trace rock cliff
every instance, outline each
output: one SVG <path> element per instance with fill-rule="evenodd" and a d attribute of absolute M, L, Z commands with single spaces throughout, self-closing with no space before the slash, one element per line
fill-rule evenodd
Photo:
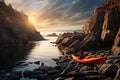
<path fill-rule="evenodd" d="M 114 46 L 113 46 L 112 50 L 115 55 L 119 55 L 118 54 L 120 55 L 120 27 L 119 30 L 117 34 L 114 42 Z"/>
<path fill-rule="evenodd" d="M 4 1 L 0 1 L 0 44 L 7 43 L 7 44 L 10 43 L 26 43 L 30 41 L 42 40 L 44 39 L 40 34 L 40 33 L 35 30 L 37 29 L 35 29 L 33 24 L 29 22 L 28 17 L 28 16 L 23 13 L 13 9 L 11 5 L 6 5 Z"/>
<path fill-rule="evenodd" d="M 63 34 L 61 38 L 60 37 L 57 39 L 61 39 L 59 40 L 55 41 L 60 43 L 59 44 L 57 43 L 60 47 L 61 45 L 63 50 L 64 48 L 66 51 L 66 44 L 64 47 L 63 43 L 64 43 L 66 38 L 69 38 L 69 39 L 67 39 L 66 43 L 69 43 L 69 45 L 67 45 L 67 49 L 71 49 L 77 52 L 81 50 L 88 50 L 100 48 L 112 48 L 112 47 L 114 44 L 113 51 L 117 50 L 118 53 L 120 53 L 119 45 L 120 45 L 119 33 L 120 31 L 119 32 L 120 24 L 120 0 L 106 0 L 105 4 L 104 4 L 100 7 L 95 9 L 91 18 L 87 21 L 83 27 L 82 31 L 81 36 L 77 36 L 77 38 L 74 38 L 72 42 L 68 41 L 72 38 L 70 36 L 70 38 L 68 36 L 63 38 L 64 34 Z M 76 37 L 76 35 L 71 36 L 74 37 Z M 82 40 L 81 38 L 82 36 Z"/>

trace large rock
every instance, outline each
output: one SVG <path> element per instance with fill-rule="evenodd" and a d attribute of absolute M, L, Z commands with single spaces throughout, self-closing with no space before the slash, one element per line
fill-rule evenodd
<path fill-rule="evenodd" d="M 120 26 L 120 0 L 106 0 L 105 4 L 104 4 L 100 7 L 95 9 L 93 14 L 91 18 L 87 21 L 83 27 L 82 32 L 82 36 L 78 36 L 79 38 L 74 37 L 77 35 L 73 34 L 72 35 L 70 34 L 65 34 L 68 36 L 63 36 L 60 38 L 58 38 L 59 43 L 57 41 L 57 44 L 60 44 L 62 43 L 62 48 L 60 49 L 63 49 L 67 47 L 70 48 L 74 48 L 76 51 L 77 52 L 81 50 L 89 50 L 99 48 L 112 48 L 113 44 L 114 44 L 113 50 L 114 50 L 116 54 L 119 54 L 120 50 L 120 46 L 119 48 L 120 43 L 120 39 L 119 37 L 120 31 L 118 31 Z M 63 35 L 65 35 L 64 33 Z M 115 38 L 116 36 L 116 40 Z"/>
<path fill-rule="evenodd" d="M 99 72 L 105 74 L 107 76 L 114 78 L 116 75 L 118 68 L 118 66 L 114 64 L 103 64 L 99 70 Z"/>
<path fill-rule="evenodd" d="M 0 3 L 0 44 L 7 43 L 27 43 L 29 41 L 34 41 L 41 40 L 45 39 L 40 35 L 39 31 L 38 33 L 37 31 L 32 23 L 29 22 L 28 18 L 29 17 L 22 12 L 20 12 L 18 11 L 13 9 L 11 5 L 8 5 L 8 6 L 3 2 L 5 1 L 1 2 Z"/>
<path fill-rule="evenodd" d="M 120 68 L 117 72 L 116 76 L 115 76 L 114 80 L 120 80 Z"/>
<path fill-rule="evenodd" d="M 120 13 L 120 4 L 119 6 L 120 1 L 116 0 L 110 0 L 112 1 L 108 0 L 107 4 L 105 5 L 108 5 L 108 9 L 107 7 L 106 12 L 104 19 L 105 18 L 103 25 L 103 28 L 101 36 L 102 40 L 104 46 L 112 46 L 114 43 L 115 38 L 120 26 L 120 21 L 119 23 L 120 19 L 120 15 L 119 17 Z"/>
<path fill-rule="evenodd" d="M 120 27 L 119 30 L 115 39 L 113 49 L 112 50 L 115 55 L 120 55 Z"/>
<path fill-rule="evenodd" d="M 91 18 L 86 24 L 83 29 L 83 32 L 88 33 L 88 37 L 87 35 L 86 40 L 85 39 L 81 42 L 82 44 L 81 48 L 87 48 L 84 46 L 88 46 L 89 47 L 90 45 L 90 48 L 95 48 L 95 46 L 98 47 L 112 47 L 115 39 L 115 37 L 118 31 L 120 25 L 119 20 L 120 22 L 120 4 L 119 6 L 120 1 L 118 0 L 106 0 L 106 3 L 101 7 L 96 9 L 94 12 L 93 16 Z"/>

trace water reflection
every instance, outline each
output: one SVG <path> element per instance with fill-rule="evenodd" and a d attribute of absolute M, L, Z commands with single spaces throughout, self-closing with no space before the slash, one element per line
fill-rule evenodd
<path fill-rule="evenodd" d="M 57 37 L 47 37 L 45 38 L 49 40 L 42 41 L 30 42 L 32 43 L 27 45 L 15 47 L 11 46 L 7 47 L 0 47 L 0 70 L 4 69 L 6 70 L 10 69 L 9 70 L 17 71 L 32 70 L 39 67 L 40 65 L 33 64 L 35 63 L 33 62 L 40 61 L 40 63 L 43 63 L 48 66 L 54 66 L 56 65 L 54 61 L 50 59 L 55 58 L 59 58 L 57 57 L 61 56 L 61 52 L 59 51 L 57 47 L 56 47 L 52 44 L 49 42 L 53 42 L 55 41 Z"/>
<path fill-rule="evenodd" d="M 34 48 L 35 44 L 36 43 L 32 43 L 22 46 L 12 47 L 14 46 L 4 47 L 0 47 L 0 70 L 4 69 L 8 69 L 12 68 L 18 64 L 16 64 L 18 61 L 25 60 L 27 56 L 31 50 L 32 49 Z"/>

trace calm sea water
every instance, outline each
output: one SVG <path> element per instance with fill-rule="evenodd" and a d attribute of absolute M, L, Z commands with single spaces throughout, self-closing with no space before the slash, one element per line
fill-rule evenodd
<path fill-rule="evenodd" d="M 49 40 L 42 41 L 38 41 L 32 42 L 29 44 L 22 46 L 14 46 L 4 47 L 0 47 L 0 70 L 5 69 L 5 70 L 8 69 L 15 71 L 34 70 L 32 69 L 37 68 L 41 65 L 34 64 L 34 62 L 39 61 L 41 62 L 39 63 L 43 63 L 48 66 L 54 66 L 56 65 L 54 61 L 50 59 L 55 58 L 57 58 L 62 55 L 58 48 L 54 46 L 56 45 L 49 42 L 53 42 L 58 38 L 56 37 L 45 37 L 45 35 L 52 33 L 54 32 L 49 31 L 41 31 L 41 34 L 47 39 Z M 57 31 L 59 32 L 55 32 L 55 33 L 59 34 L 67 31 Z M 71 32 L 73 31 L 69 31 L 67 32 Z"/>
<path fill-rule="evenodd" d="M 49 40 L 41 41 L 33 42 L 36 44 L 34 46 L 29 52 L 26 56 L 26 58 L 22 60 L 17 62 L 19 64 L 20 63 L 22 63 L 14 68 L 13 69 L 13 70 L 17 70 L 17 71 L 21 70 L 25 71 L 23 70 L 34 70 L 32 69 L 37 68 L 41 65 L 34 64 L 34 62 L 39 61 L 40 61 L 40 64 L 43 63 L 47 66 L 55 66 L 56 65 L 54 61 L 53 62 L 52 58 L 57 58 L 62 55 L 60 51 L 59 51 L 57 47 L 55 47 L 55 44 L 49 43 L 55 41 L 57 37 L 44 37 Z"/>
<path fill-rule="evenodd" d="M 44 37 L 49 40 L 41 41 L 31 42 L 31 44 L 26 45 L 22 46 L 18 46 L 14 47 L 13 46 L 5 47 L 0 47 L 0 69 L 11 69 L 15 71 L 33 70 L 33 69 L 38 67 L 41 65 L 34 64 L 34 62 L 39 61 L 42 63 L 45 63 L 45 65 L 50 66 L 54 66 L 56 65 L 54 61 L 50 60 L 53 58 L 56 58 L 62 55 L 60 51 L 58 49 L 54 44 L 50 43 L 51 42 L 55 41 L 57 37 Z"/>

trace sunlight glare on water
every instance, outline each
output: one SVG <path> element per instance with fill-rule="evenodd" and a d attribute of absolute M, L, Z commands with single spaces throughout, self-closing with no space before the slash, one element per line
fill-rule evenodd
<path fill-rule="evenodd" d="M 34 42 L 36 43 L 35 47 L 31 50 L 28 56 L 27 56 L 25 61 L 22 62 L 29 63 L 30 62 L 35 63 L 33 62 L 40 61 L 42 63 L 43 63 L 48 66 L 55 66 L 56 65 L 54 61 L 53 62 L 52 58 L 57 58 L 62 55 L 60 51 L 59 51 L 57 47 L 54 46 L 56 45 L 49 42 L 54 42 L 55 41 L 57 37 L 45 37 L 45 38 L 50 40 L 40 41 Z M 21 65 L 20 65 L 14 68 L 14 70 L 18 70 L 16 71 L 23 70 L 23 71 L 26 70 L 34 70 L 32 69 L 37 68 L 41 65 L 32 64 L 28 64 L 28 66 L 24 66 L 23 64 Z"/>

